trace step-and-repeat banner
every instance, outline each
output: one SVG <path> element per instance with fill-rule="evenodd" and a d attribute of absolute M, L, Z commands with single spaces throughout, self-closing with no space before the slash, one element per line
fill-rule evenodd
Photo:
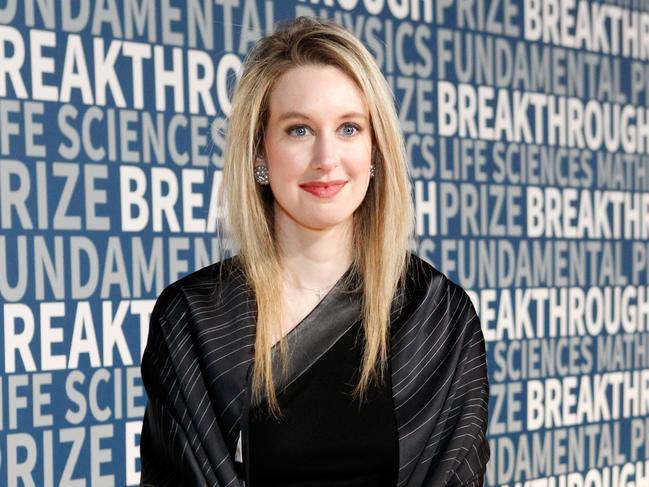
<path fill-rule="evenodd" d="M 146 400 L 139 369 L 152 305 L 165 285 L 219 259 L 221 247 L 215 232 L 220 210 L 216 204 L 231 91 L 247 50 L 279 20 L 307 14 L 333 18 L 356 34 L 374 55 L 394 90 L 411 166 L 418 232 L 412 249 L 469 291 L 481 318 L 486 341 L 491 388 L 489 434 L 492 454 L 487 479 L 489 485 L 578 487 L 649 486 L 649 11 L 649 1 L 594 2 L 570 0 L 353 0 L 293 1 L 217 0 L 1 0 L 0 5 L 0 292 L 2 331 L 0 353 L 0 486 L 137 485 L 139 477 L 139 434 Z"/>

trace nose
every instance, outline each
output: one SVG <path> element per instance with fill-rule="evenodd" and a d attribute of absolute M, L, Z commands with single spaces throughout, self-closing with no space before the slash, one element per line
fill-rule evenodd
<path fill-rule="evenodd" d="M 334 138 L 326 135 L 322 136 L 316 138 L 314 150 L 313 161 L 312 161 L 315 168 L 324 172 L 328 172 L 336 167 L 340 164 L 340 157 L 338 147 Z"/>

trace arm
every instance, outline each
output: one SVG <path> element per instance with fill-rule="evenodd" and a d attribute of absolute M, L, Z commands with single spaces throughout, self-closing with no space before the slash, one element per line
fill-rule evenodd
<path fill-rule="evenodd" d="M 163 404 L 155 398 L 149 397 L 143 422 L 140 444 L 141 454 L 141 476 L 140 483 L 141 487 L 188 486 L 194 486 L 207 485 L 204 477 L 192 451 L 189 447 L 187 437 L 182 427 L 174 418 Z"/>
<path fill-rule="evenodd" d="M 162 324 L 165 320 L 164 309 L 174 302 L 168 288 L 159 297 L 150 318 L 149 334 L 141 365 L 143 383 L 148 397 L 140 441 L 141 459 L 141 486 L 197 486 L 208 485 L 197 460 L 195 452 L 188 438 L 196 438 L 196 432 L 189 418 L 191 417 L 182 393 L 182 385 L 176 373 L 174 362 L 171 356 Z M 185 422 L 178 419 L 180 411 L 184 411 Z"/>
<path fill-rule="evenodd" d="M 452 381 L 451 392 L 453 396 L 444 427 L 445 445 L 430 459 L 431 465 L 423 485 L 430 486 L 440 485 L 457 486 L 482 486 L 487 463 L 490 455 L 489 445 L 486 436 L 488 417 L 488 409 L 489 389 L 484 339 L 477 314 L 466 293 L 464 293 L 465 304 L 463 312 L 456 325 L 465 328 L 461 354 Z M 437 438 L 431 438 L 427 444 L 432 445 Z"/>

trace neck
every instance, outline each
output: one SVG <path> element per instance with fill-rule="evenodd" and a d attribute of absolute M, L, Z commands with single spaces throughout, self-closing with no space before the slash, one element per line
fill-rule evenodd
<path fill-rule="evenodd" d="M 310 229 L 300 225 L 288 218 L 277 218 L 275 223 L 277 236 L 282 256 L 282 264 L 285 270 L 285 278 L 295 286 L 312 289 L 320 289 L 329 287 L 336 282 L 349 267 L 353 259 L 352 246 L 352 220 L 327 229 Z"/>

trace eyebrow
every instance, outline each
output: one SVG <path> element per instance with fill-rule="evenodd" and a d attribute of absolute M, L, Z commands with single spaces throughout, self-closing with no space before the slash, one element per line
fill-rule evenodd
<path fill-rule="evenodd" d="M 303 113 L 295 111 L 290 111 L 283 114 L 278 117 L 278 121 L 295 118 L 302 118 L 310 120 L 309 116 Z M 349 112 L 340 116 L 339 119 L 348 118 L 360 118 L 364 119 L 368 118 L 362 113 L 358 112 Z"/>

